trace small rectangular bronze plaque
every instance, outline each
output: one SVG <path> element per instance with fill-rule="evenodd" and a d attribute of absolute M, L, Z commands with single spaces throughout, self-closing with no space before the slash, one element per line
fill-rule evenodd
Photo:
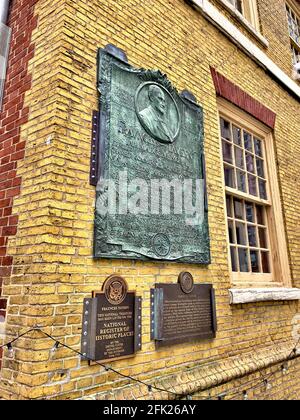
<path fill-rule="evenodd" d="M 180 284 L 155 284 L 156 288 L 151 290 L 151 338 L 156 341 L 156 347 L 159 347 L 187 342 L 200 339 L 208 339 L 215 338 L 217 329 L 214 289 L 211 284 L 196 284 L 190 293 L 184 293 Z"/>
<path fill-rule="evenodd" d="M 141 350 L 141 298 L 135 296 L 135 292 L 128 292 L 124 301 L 118 305 L 111 304 L 106 298 L 105 293 L 99 292 L 94 292 L 94 297 L 89 299 L 84 299 L 82 338 L 82 354 L 84 354 L 83 360 L 88 359 L 94 361 L 111 361 L 130 357 L 135 354 L 138 350 Z"/>

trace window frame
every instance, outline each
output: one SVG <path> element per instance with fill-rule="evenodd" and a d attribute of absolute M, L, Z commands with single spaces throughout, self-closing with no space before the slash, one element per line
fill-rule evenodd
<path fill-rule="evenodd" d="M 261 33 L 260 28 L 260 24 L 257 4 L 257 0 L 241 0 L 243 13 L 241 13 L 237 7 L 230 1 L 232 0 L 218 0 L 218 2 L 222 4 L 228 11 L 232 13 L 238 17 L 242 20 L 246 20 L 249 25 L 258 33 L 260 34 Z"/>
<path fill-rule="evenodd" d="M 274 139 L 272 129 L 268 127 L 231 103 L 222 98 L 217 98 L 220 155 L 222 166 L 222 178 L 223 200 L 224 215 L 226 223 L 226 233 L 228 264 L 232 286 L 239 288 L 290 287 L 292 284 L 285 228 L 281 202 L 279 185 L 275 155 Z M 271 274 L 265 273 L 251 273 L 233 272 L 231 266 L 230 243 L 228 229 L 228 220 L 226 204 L 226 192 L 239 198 L 258 203 L 267 206 L 267 225 L 269 241 Z M 225 186 L 224 165 L 220 122 L 220 118 L 228 119 L 231 122 L 249 131 L 260 138 L 264 141 L 265 157 L 265 169 L 267 173 L 268 196 L 268 200 L 261 200 L 244 193 L 235 190 Z"/>
<path fill-rule="evenodd" d="M 300 12 L 299 7 L 294 1 L 290 0 L 286 0 L 285 3 L 286 16 L 288 33 L 290 41 L 290 46 L 292 58 L 292 62 L 294 66 L 296 63 L 300 63 Z M 299 39 L 298 41 L 291 35 L 290 30 L 288 14 L 287 7 L 293 12 L 296 17 L 298 21 L 299 35 Z M 294 62 L 294 58 L 298 55 L 298 61 Z M 295 50 L 298 54 L 295 54 L 294 52 Z"/>

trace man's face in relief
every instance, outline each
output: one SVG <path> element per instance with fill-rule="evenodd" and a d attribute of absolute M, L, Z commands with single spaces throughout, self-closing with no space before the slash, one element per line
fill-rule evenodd
<path fill-rule="evenodd" d="M 164 115 L 166 111 L 166 103 L 165 96 L 162 90 L 157 87 L 155 90 L 153 90 L 151 97 L 151 103 L 155 110 L 162 115 Z"/>

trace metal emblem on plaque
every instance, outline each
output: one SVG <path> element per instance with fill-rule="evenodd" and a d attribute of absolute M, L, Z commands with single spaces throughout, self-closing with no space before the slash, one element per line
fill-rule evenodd
<path fill-rule="evenodd" d="M 181 273 L 180 274 L 178 280 L 181 288 L 184 293 L 188 294 L 192 292 L 194 288 L 194 280 L 192 275 L 188 272 L 183 272 Z"/>
<path fill-rule="evenodd" d="M 170 241 L 167 235 L 163 234 L 158 234 L 154 236 L 153 240 L 153 244 L 154 250 L 157 256 L 164 257 L 165 257 L 169 254 L 171 246 Z"/>
<path fill-rule="evenodd" d="M 113 305 L 119 305 L 123 302 L 126 297 L 128 290 L 128 286 L 124 278 L 123 278 L 119 276 L 112 275 L 107 279 L 103 285 L 102 290 L 103 290 L 108 301 Z"/>

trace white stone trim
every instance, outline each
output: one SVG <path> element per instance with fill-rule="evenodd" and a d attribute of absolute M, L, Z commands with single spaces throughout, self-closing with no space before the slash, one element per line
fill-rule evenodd
<path fill-rule="evenodd" d="M 0 321 L 0 340 L 5 338 L 6 323 L 4 320 L 3 322 L 1 318 Z"/>
<path fill-rule="evenodd" d="M 238 10 L 234 7 L 232 3 L 231 3 L 227 0 L 217 0 L 237 19 L 238 19 L 241 24 L 258 40 L 261 44 L 267 48 L 269 44 L 268 40 L 260 33 L 258 31 Z"/>
<path fill-rule="evenodd" d="M 227 36 L 233 42 L 262 67 L 267 70 L 291 92 L 300 99 L 300 87 L 275 64 L 266 54 L 251 41 L 233 24 L 214 6 L 210 2 L 209 0 L 190 0 L 204 16 L 207 19 Z"/>
<path fill-rule="evenodd" d="M 9 0 L 0 0 L 0 22 L 6 24 L 8 12 L 9 4 Z"/>
<path fill-rule="evenodd" d="M 300 300 L 300 289 L 296 288 L 266 288 L 238 289 L 229 289 L 230 301 L 231 305 L 237 304 L 257 302 L 268 301 L 281 301 Z"/>

